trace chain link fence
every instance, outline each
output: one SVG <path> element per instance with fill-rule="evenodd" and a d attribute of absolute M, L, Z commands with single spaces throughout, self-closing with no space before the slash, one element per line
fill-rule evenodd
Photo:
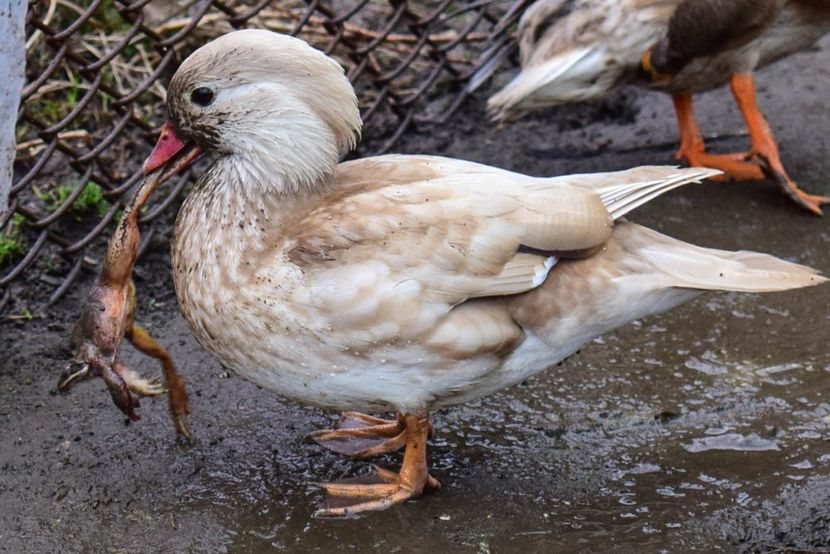
<path fill-rule="evenodd" d="M 130 189 L 141 179 L 140 164 L 151 148 L 164 114 L 165 85 L 184 56 L 214 37 L 238 28 L 264 28 L 301 37 L 343 63 L 359 95 L 365 125 L 363 154 L 378 154 L 390 149 L 405 130 L 445 122 L 496 65 L 509 43 L 509 33 L 529 0 L 134 0 L 32 0 L 26 22 L 27 83 L 22 93 L 16 132 L 17 148 L 9 210 L 0 219 L 0 313 L 12 310 L 26 314 L 53 304 L 66 293 L 84 270 L 96 270 L 101 245 L 107 239 Z M 189 171 L 165 186 L 142 215 L 145 248 L 153 233 L 152 222 L 174 205 L 192 178 Z"/>

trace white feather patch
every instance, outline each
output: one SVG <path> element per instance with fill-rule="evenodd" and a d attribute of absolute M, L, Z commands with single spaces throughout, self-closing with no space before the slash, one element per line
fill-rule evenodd
<path fill-rule="evenodd" d="M 558 258 L 554 256 L 551 256 L 547 258 L 546 257 L 543 267 L 535 274 L 532 282 L 534 287 L 540 286 L 546 279 L 551 269 L 557 262 Z"/>

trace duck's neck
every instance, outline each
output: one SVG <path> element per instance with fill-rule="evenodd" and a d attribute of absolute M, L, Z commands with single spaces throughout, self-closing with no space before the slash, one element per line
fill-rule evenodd
<path fill-rule="evenodd" d="M 210 192 L 224 198 L 230 203 L 253 209 L 268 207 L 288 206 L 315 195 L 328 186 L 336 165 L 336 157 L 325 159 L 314 164 L 283 163 L 270 157 L 267 152 L 256 152 L 243 157 L 238 155 L 228 155 L 218 158 L 209 169 L 202 181 L 210 181 Z"/>
<path fill-rule="evenodd" d="M 341 144 L 327 123 L 302 111 L 290 110 L 279 113 L 279 120 L 265 120 L 245 130 L 234 133 L 226 140 L 233 141 L 233 153 L 228 153 L 217 160 L 212 168 L 227 185 L 239 188 L 255 201 L 276 197 L 302 196 L 315 192 L 327 175 L 332 173 L 340 157 Z"/>
<path fill-rule="evenodd" d="M 285 219 L 293 217 L 326 188 L 330 181 L 330 174 L 320 174 L 307 181 L 297 182 L 295 175 L 280 171 L 276 167 L 231 156 L 223 156 L 216 160 L 199 181 L 182 206 L 177 222 L 172 250 L 173 272 L 180 275 L 199 273 L 199 278 L 219 286 L 231 286 L 251 277 L 251 269 L 257 265 L 258 256 L 267 252 L 271 255 L 285 237 L 286 230 Z"/>

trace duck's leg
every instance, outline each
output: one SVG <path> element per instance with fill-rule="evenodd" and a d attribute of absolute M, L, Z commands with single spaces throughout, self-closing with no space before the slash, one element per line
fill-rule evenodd
<path fill-rule="evenodd" d="M 757 105 L 756 92 L 752 75 L 748 73 L 738 73 L 731 76 L 731 89 L 748 127 L 752 145 L 752 150 L 748 156 L 757 160 L 765 175 L 780 185 L 783 191 L 799 205 L 818 215 L 822 214 L 821 205 L 830 203 L 830 197 L 809 194 L 799 189 L 787 174 L 780 159 L 779 149 L 772 130 Z"/>
<path fill-rule="evenodd" d="M 388 420 L 356 412 L 343 412 L 335 428 L 310 433 L 306 438 L 334 451 L 351 456 L 357 459 L 362 459 L 396 451 L 402 448 L 406 443 L 404 417 L 400 414 L 393 420 Z"/>
<path fill-rule="evenodd" d="M 716 168 L 725 171 L 723 175 L 713 178 L 720 180 L 759 180 L 764 178 L 764 174 L 758 164 L 748 160 L 750 153 L 714 154 L 706 152 L 703 138 L 693 111 L 693 102 L 691 93 L 677 93 L 672 96 L 676 113 L 681 140 L 681 144 L 676 156 L 677 160 L 683 159 L 691 166 Z"/>
<path fill-rule="evenodd" d="M 158 359 L 162 366 L 165 381 L 167 388 L 170 413 L 177 433 L 180 437 L 190 440 L 192 436 L 186 421 L 186 416 L 190 413 L 187 393 L 184 382 L 177 370 L 170 355 L 165 348 L 158 343 L 147 331 L 137 324 L 133 323 L 125 333 L 125 337 L 139 350 L 147 355 Z M 136 390 L 126 378 L 130 390 Z"/>
<path fill-rule="evenodd" d="M 376 475 L 366 478 L 357 478 L 347 479 L 322 485 L 327 495 L 323 508 L 314 513 L 315 517 L 345 517 L 368 511 L 378 511 L 422 495 L 426 488 L 440 488 L 439 482 L 429 475 L 426 458 L 427 442 L 430 431 L 428 417 L 409 414 L 402 417 L 406 446 L 403 463 L 398 473 L 378 468 Z"/>

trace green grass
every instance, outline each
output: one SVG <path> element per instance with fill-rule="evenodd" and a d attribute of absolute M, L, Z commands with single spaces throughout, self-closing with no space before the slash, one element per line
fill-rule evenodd
<path fill-rule="evenodd" d="M 20 239 L 21 231 L 21 227 L 24 220 L 23 216 L 15 213 L 12 217 L 5 231 L 0 233 L 0 265 L 1 265 L 23 254 L 25 249 Z"/>
<path fill-rule="evenodd" d="M 94 210 L 99 216 L 103 216 L 109 210 L 109 204 L 103 195 L 103 191 L 99 185 L 92 181 L 88 181 L 83 190 L 73 203 L 71 209 L 78 214 L 84 213 Z M 66 200 L 76 189 L 78 183 L 69 183 L 59 185 L 53 189 L 45 193 L 39 193 L 38 196 L 42 200 L 49 211 L 53 211 L 62 205 Z"/>
<path fill-rule="evenodd" d="M 95 209 L 99 216 L 103 216 L 108 211 L 109 205 L 103 196 L 103 192 L 100 186 L 93 182 L 89 181 L 82 192 L 73 204 L 73 208 L 83 211 Z"/>
<path fill-rule="evenodd" d="M 76 75 L 70 73 L 69 80 L 75 85 L 66 87 L 62 90 L 49 93 L 38 98 L 33 103 L 29 104 L 27 108 L 30 114 L 42 120 L 48 125 L 53 125 L 59 121 L 75 108 L 82 94 L 83 90 L 80 86 L 82 80 Z"/>
<path fill-rule="evenodd" d="M 62 119 L 68 112 L 64 110 L 65 103 L 65 99 L 53 99 L 43 96 L 36 101 L 29 109 L 32 115 L 42 120 L 48 125 L 53 125 Z"/>
<path fill-rule="evenodd" d="M 121 31 L 127 31 L 132 27 L 132 23 L 122 17 L 115 7 L 112 0 L 104 0 L 96 11 L 96 17 L 100 22 L 106 32 L 111 33 Z"/>
<path fill-rule="evenodd" d="M 71 75 L 71 80 L 76 86 L 71 87 L 67 90 L 66 99 L 66 103 L 69 111 L 75 108 L 81 93 L 81 88 L 78 86 L 81 82 L 79 77 L 75 75 Z"/>

